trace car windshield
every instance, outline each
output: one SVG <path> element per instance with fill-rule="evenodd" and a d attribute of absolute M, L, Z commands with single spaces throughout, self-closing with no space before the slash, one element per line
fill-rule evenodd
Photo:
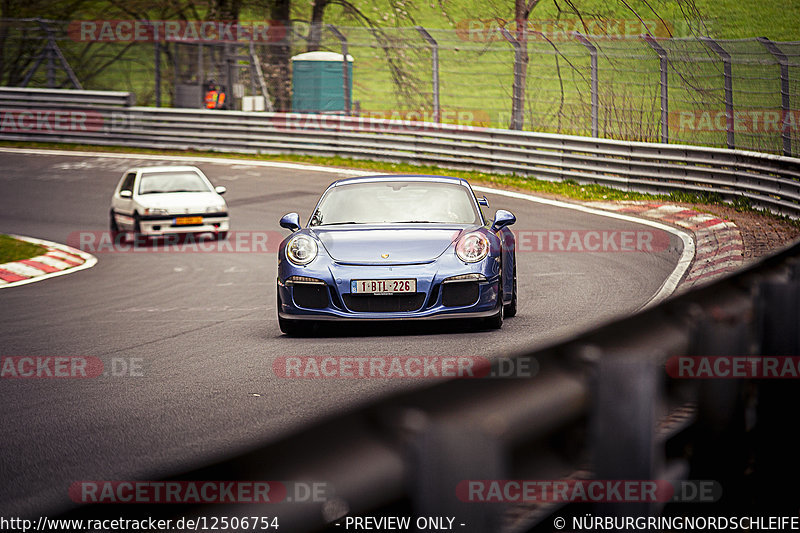
<path fill-rule="evenodd" d="M 197 173 L 190 171 L 176 171 L 174 172 L 150 172 L 142 175 L 139 184 L 139 194 L 169 193 L 180 192 L 206 192 L 211 191 L 206 183 Z"/>
<path fill-rule="evenodd" d="M 468 188 L 460 185 L 437 182 L 407 181 L 356 183 L 337 186 L 329 190 L 320 201 L 309 222 L 309 226 L 328 225 L 400 223 L 439 223 L 480 224 L 481 220 L 472 195 Z"/>

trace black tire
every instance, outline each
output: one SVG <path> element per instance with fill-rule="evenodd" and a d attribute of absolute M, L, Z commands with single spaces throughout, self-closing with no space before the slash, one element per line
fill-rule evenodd
<path fill-rule="evenodd" d="M 504 316 L 507 318 L 514 317 L 517 313 L 517 280 L 516 263 L 515 261 L 513 272 L 512 295 L 511 302 L 504 306 Z"/>
<path fill-rule="evenodd" d="M 291 337 L 303 337 L 309 329 L 305 329 L 304 325 L 298 321 L 291 320 L 282 318 L 283 317 L 278 316 L 278 321 L 281 332 Z"/>
<path fill-rule="evenodd" d="M 498 307 L 498 312 L 494 315 L 486 319 L 485 320 L 485 326 L 489 329 L 501 329 L 503 324 L 504 314 L 503 298 L 502 285 L 502 279 L 499 286 L 500 290 L 498 297 L 499 304 Z"/>
<path fill-rule="evenodd" d="M 121 233 L 115 219 L 115 214 L 112 208 L 110 212 L 110 220 L 109 225 L 110 233 L 112 240 L 116 243 L 118 237 Z"/>
<path fill-rule="evenodd" d="M 290 337 L 303 337 L 308 335 L 313 329 L 313 323 L 306 323 L 294 320 L 282 318 L 280 315 L 281 303 L 280 297 L 278 294 L 277 303 L 277 315 L 280 331 Z"/>
<path fill-rule="evenodd" d="M 142 235 L 140 222 L 140 218 L 139 214 L 135 212 L 134 215 L 134 225 L 133 230 L 132 239 L 134 246 L 146 243 L 148 237 Z"/>

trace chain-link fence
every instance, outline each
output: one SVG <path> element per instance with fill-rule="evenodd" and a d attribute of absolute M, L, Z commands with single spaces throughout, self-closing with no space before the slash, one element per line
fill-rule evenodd
<path fill-rule="evenodd" d="M 308 26 L 286 26 L 270 22 L 262 33 L 253 23 L 238 32 L 216 27 L 213 39 L 196 32 L 205 23 L 180 23 L 171 34 L 163 21 L 86 21 L 58 22 L 35 20 L 3 20 L 0 26 L 0 84 L 8 86 L 74 87 L 135 92 L 139 105 L 202 107 L 210 80 L 228 94 L 226 109 L 299 111 L 297 95 L 317 83 L 305 76 L 302 84 L 293 84 L 293 57 L 310 50 L 327 51 L 328 69 L 320 68 L 317 90 L 338 93 L 334 107 L 322 94 L 318 111 L 413 121 L 428 121 L 643 141 L 710 145 L 794 155 L 800 153 L 799 73 L 800 42 L 772 42 L 765 39 L 728 40 L 655 38 L 639 36 L 584 36 L 574 33 L 506 32 L 499 28 L 445 30 L 415 27 L 385 28 L 323 26 L 312 32 Z M 352 55 L 352 70 L 342 69 L 341 54 Z"/>

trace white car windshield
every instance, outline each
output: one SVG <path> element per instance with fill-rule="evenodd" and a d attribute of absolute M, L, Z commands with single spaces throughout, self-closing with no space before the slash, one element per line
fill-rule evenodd
<path fill-rule="evenodd" d="M 332 188 L 323 196 L 309 222 L 309 226 L 348 224 L 417 223 L 436 223 L 481 224 L 480 215 L 475 206 L 474 197 L 467 188 L 461 185 L 436 182 L 408 181 L 377 182 L 346 184 Z"/>
<path fill-rule="evenodd" d="M 189 171 L 182 171 L 180 172 L 158 172 L 146 173 L 141 176 L 139 186 L 139 194 L 169 193 L 180 192 L 208 192 L 211 190 L 204 180 L 196 173 Z"/>

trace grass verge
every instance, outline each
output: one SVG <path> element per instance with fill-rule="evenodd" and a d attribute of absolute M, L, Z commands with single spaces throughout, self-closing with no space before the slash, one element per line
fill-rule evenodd
<path fill-rule="evenodd" d="M 48 251 L 45 247 L 16 239 L 4 234 L 0 234 L 0 264 L 31 258 L 41 255 Z"/>

